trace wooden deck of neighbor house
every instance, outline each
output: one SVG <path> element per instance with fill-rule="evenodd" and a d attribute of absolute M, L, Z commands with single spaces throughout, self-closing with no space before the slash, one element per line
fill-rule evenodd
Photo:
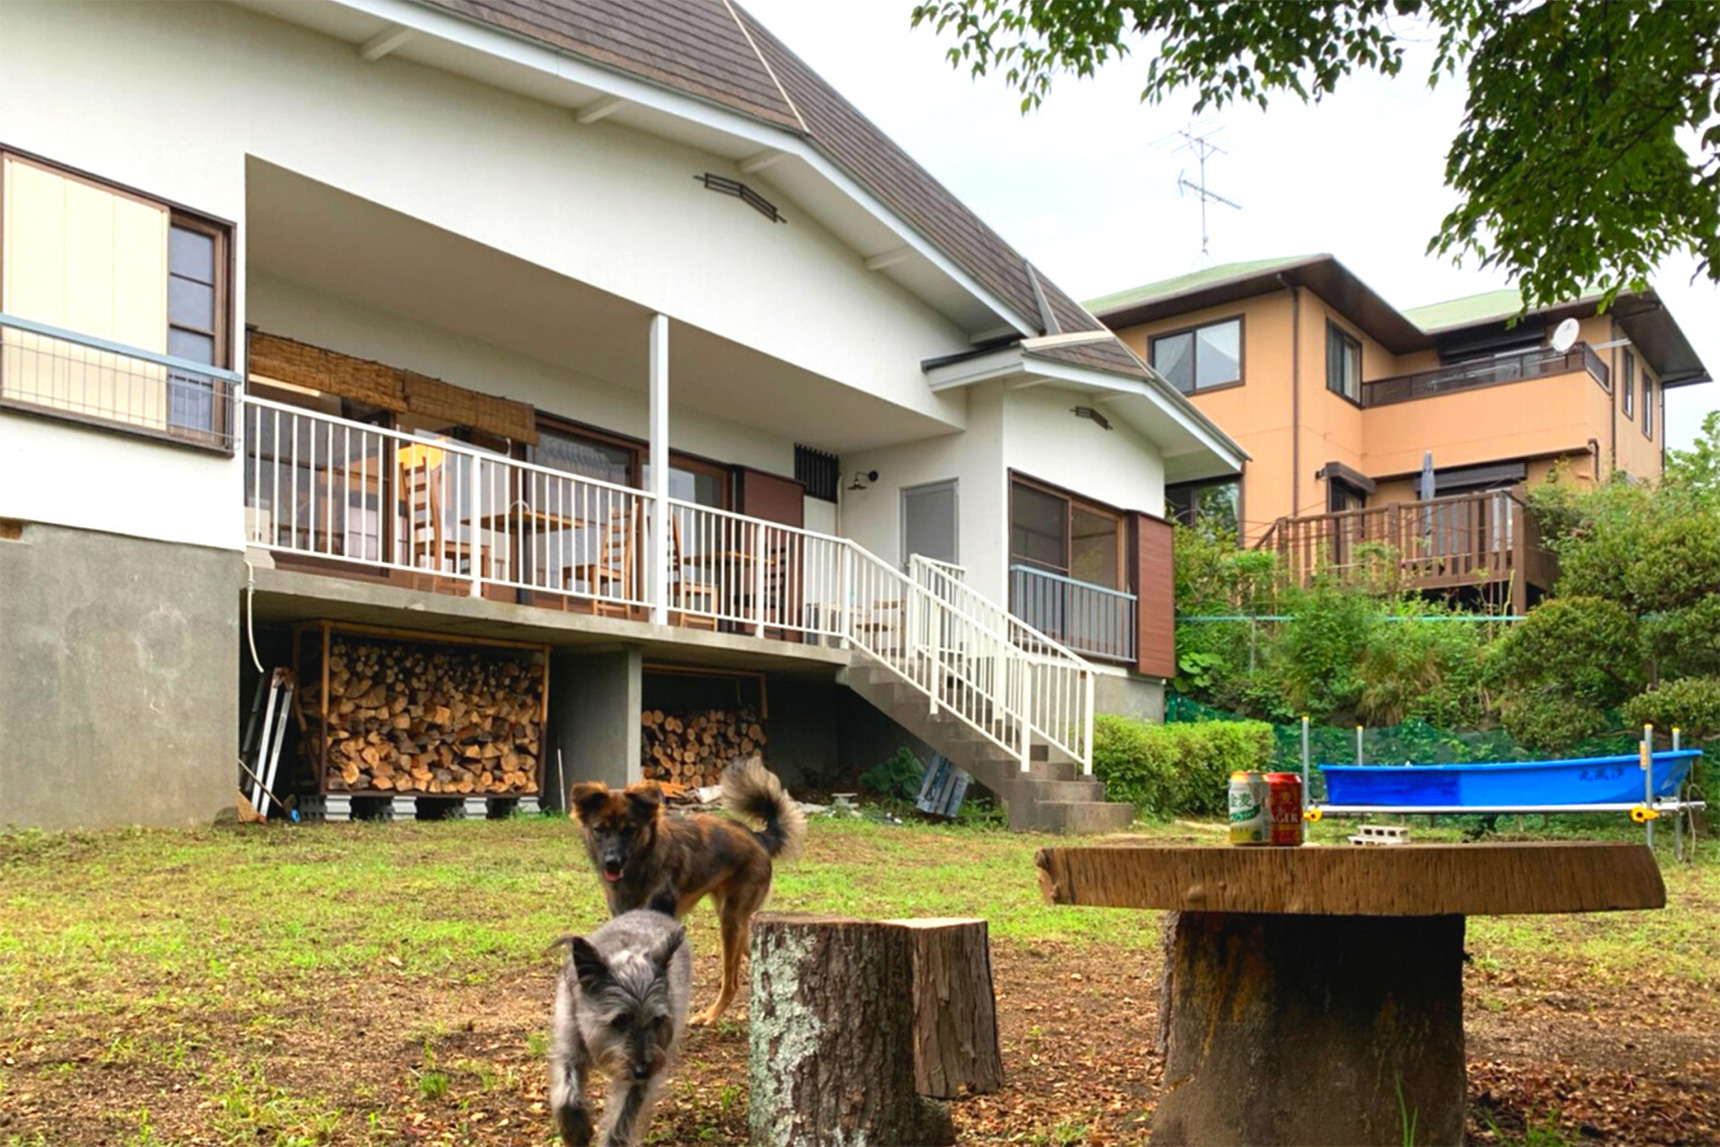
<path fill-rule="evenodd" d="M 1279 518 L 1255 547 L 1278 553 L 1282 572 L 1297 585 L 1307 586 L 1320 576 L 1390 591 L 1456 594 L 1471 590 L 1489 600 L 1508 602 L 1514 613 L 1525 613 L 1532 599 L 1550 589 L 1558 573 L 1557 560 L 1545 546 L 1524 499 L 1523 487 L 1372 506 L 1357 510 Z"/>

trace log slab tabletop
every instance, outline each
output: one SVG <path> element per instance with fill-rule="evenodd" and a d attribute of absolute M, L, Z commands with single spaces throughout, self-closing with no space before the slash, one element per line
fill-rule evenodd
<path fill-rule="evenodd" d="M 1044 895 L 1055 904 L 1168 909 L 1163 995 L 1164 1082 L 1153 1125 L 1153 1147 L 1183 1144 L 1450 1144 L 1462 1141 L 1466 1082 L 1462 1020 L 1462 970 L 1466 916 L 1662 908 L 1666 898 L 1657 863 L 1645 847 L 1633 844 L 1549 843 L 1294 848 L 1122 846 L 1042 849 L 1037 858 Z"/>

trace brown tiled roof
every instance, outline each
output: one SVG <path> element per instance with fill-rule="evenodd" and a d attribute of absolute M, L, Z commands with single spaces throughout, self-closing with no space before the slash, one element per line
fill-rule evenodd
<path fill-rule="evenodd" d="M 1044 333 L 1026 260 L 747 12 L 722 0 L 427 0 L 445 8 L 597 63 L 719 104 L 802 134 L 841 169 L 903 218 L 959 268 Z M 1040 284 L 1062 332 L 1103 329 L 1094 319 L 1041 275 Z M 1119 344 L 1122 357 L 1134 360 Z"/>
<path fill-rule="evenodd" d="M 1120 340 L 1112 339 L 1083 343 L 1075 343 L 1027 349 L 1023 352 L 1029 356 L 1130 377 L 1145 378 L 1149 372 L 1136 356 Z"/>
<path fill-rule="evenodd" d="M 602 65 L 691 94 L 797 131 L 802 125 L 722 0 L 429 0 L 435 4 Z"/>

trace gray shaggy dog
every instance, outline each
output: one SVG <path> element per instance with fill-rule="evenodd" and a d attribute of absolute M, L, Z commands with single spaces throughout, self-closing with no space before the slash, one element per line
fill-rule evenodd
<path fill-rule="evenodd" d="M 594 1131 L 586 1092 L 588 1072 L 595 1067 L 611 1079 L 601 1126 L 595 1130 L 602 1147 L 633 1147 L 641 1141 L 664 1079 L 682 1044 L 690 996 L 691 960 L 683 926 L 672 917 L 673 893 L 666 891 L 653 898 L 652 907 L 624 912 L 587 937 L 567 937 L 570 954 L 557 980 L 550 1062 L 550 1104 L 563 1144 L 585 1147 L 592 1142 Z"/>

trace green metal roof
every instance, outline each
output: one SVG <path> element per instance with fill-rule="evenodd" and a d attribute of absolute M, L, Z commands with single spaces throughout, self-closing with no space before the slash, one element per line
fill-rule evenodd
<path fill-rule="evenodd" d="M 1523 312 L 1523 297 L 1517 288 L 1506 288 L 1407 309 L 1401 312 L 1424 331 L 1430 332 L 1507 320 Z M 1563 307 L 1599 299 L 1600 292 L 1585 291 L 1576 298 L 1561 301 L 1558 305 Z"/>
<path fill-rule="evenodd" d="M 1083 306 L 1094 314 L 1182 294 L 1219 283 L 1270 273 L 1304 264 L 1312 260 L 1327 257 L 1320 255 L 1305 255 L 1222 264 L 1124 290 L 1087 301 Z"/>

